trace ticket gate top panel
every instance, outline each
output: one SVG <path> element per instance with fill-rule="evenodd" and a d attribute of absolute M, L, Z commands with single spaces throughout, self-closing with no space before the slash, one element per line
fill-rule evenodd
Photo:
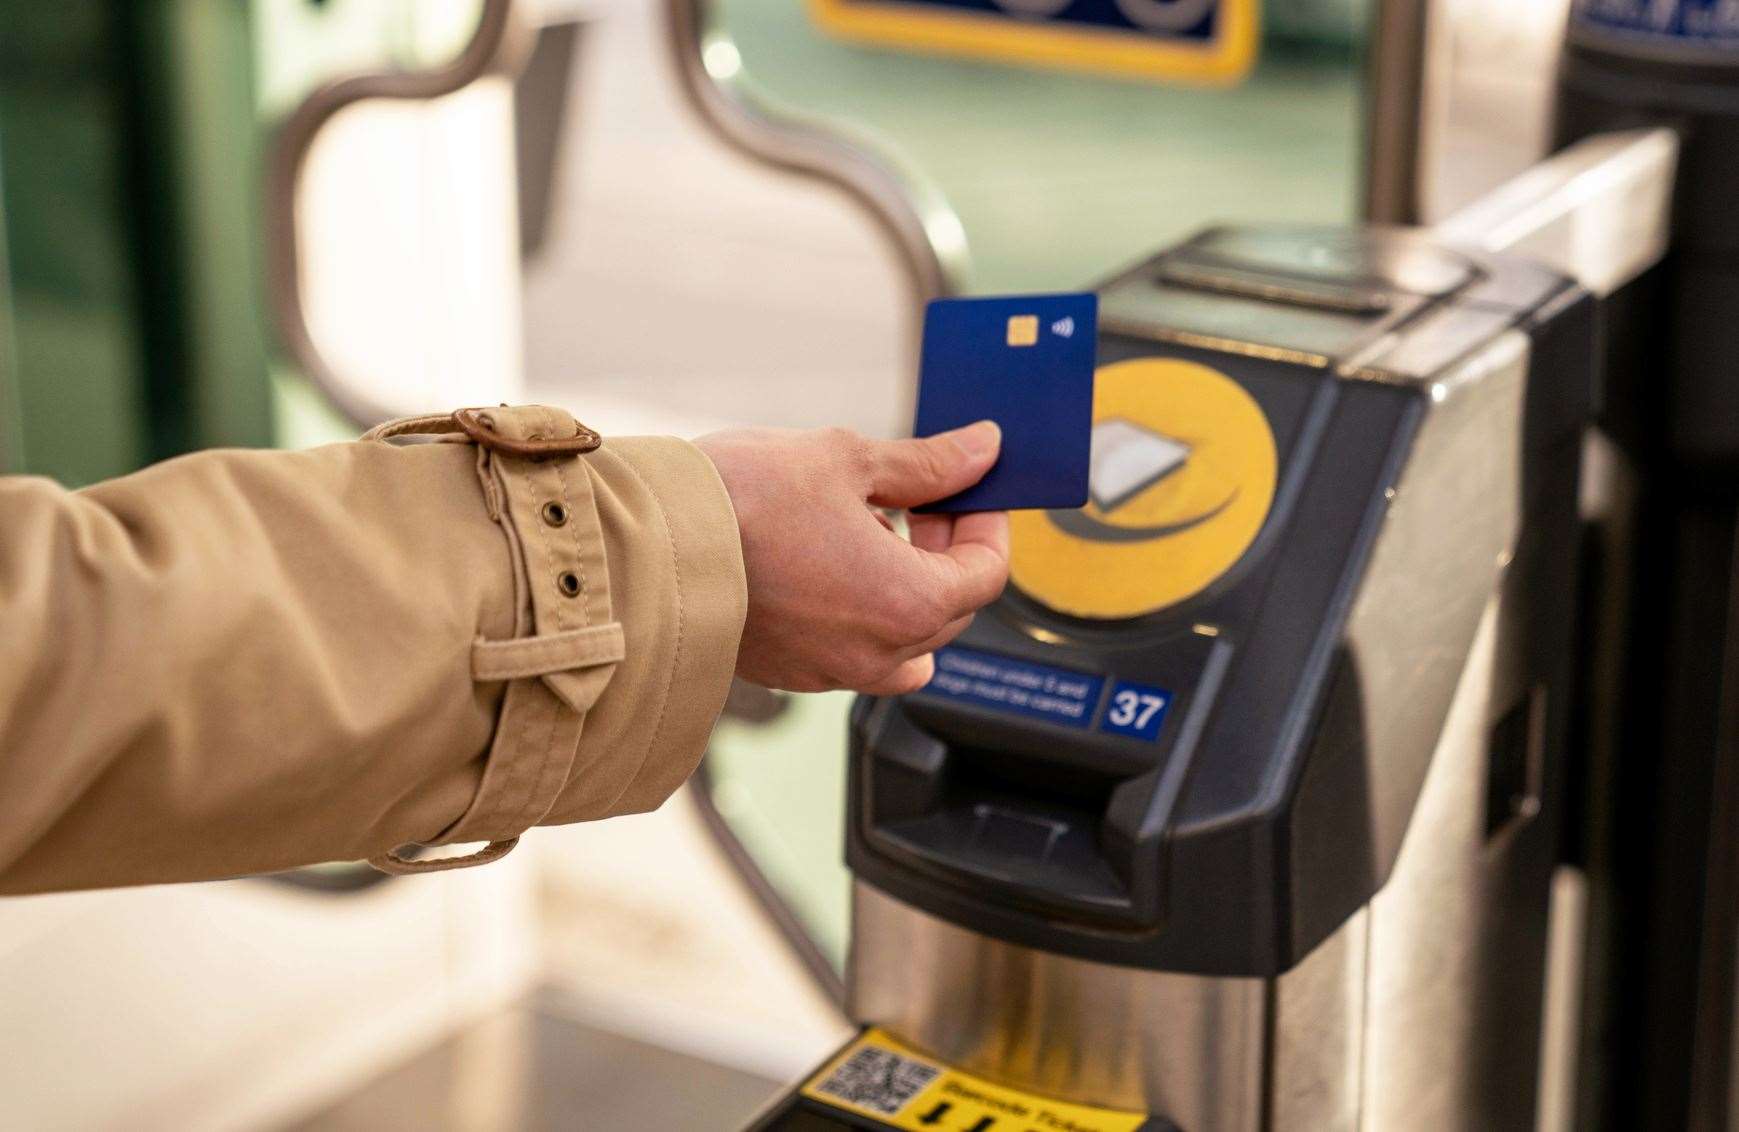
<path fill-rule="evenodd" d="M 847 856 L 859 879 L 926 910 L 1001 939 L 1103 961 L 1205 974 L 1264 975 L 1287 969 L 1376 892 L 1391 869 L 1480 616 L 1499 586 L 1545 485 L 1572 500 L 1574 476 L 1540 477 L 1537 468 L 1574 461 L 1592 393 L 1590 302 L 1568 280 L 1524 263 L 1441 248 L 1412 233 L 1313 229 L 1215 230 L 1137 266 L 1103 286 L 1092 497 L 1083 509 L 1016 515 L 1010 592 L 937 658 L 936 680 L 910 697 L 860 700 L 854 713 Z"/>

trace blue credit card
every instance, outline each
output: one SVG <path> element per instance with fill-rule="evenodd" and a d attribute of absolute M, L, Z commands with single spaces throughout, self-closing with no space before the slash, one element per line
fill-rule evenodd
<path fill-rule="evenodd" d="M 934 300 L 926 307 L 914 435 L 927 436 L 991 418 L 1003 431 L 999 460 L 981 482 L 961 493 L 915 510 L 929 512 L 1078 508 L 1087 502 L 1098 300 L 1092 292 Z"/>

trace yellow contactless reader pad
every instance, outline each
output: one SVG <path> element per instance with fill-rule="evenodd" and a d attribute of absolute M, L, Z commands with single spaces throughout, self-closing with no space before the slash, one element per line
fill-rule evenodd
<path fill-rule="evenodd" d="M 1199 594 L 1228 571 L 1251 546 L 1266 519 L 1276 491 L 1279 459 L 1272 431 L 1260 405 L 1242 386 L 1212 366 L 1176 358 L 1139 358 L 1100 366 L 1095 379 L 1090 503 L 1078 510 L 1017 512 L 1012 518 L 1011 580 L 1020 591 L 1056 612 L 1089 619 L 1124 619 L 1154 613 Z"/>

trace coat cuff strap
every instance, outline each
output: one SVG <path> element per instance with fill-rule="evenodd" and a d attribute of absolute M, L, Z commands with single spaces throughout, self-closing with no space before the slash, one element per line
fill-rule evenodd
<path fill-rule="evenodd" d="M 513 849 L 519 840 L 515 837 L 490 843 L 482 849 L 475 852 L 458 856 L 424 859 L 407 858 L 394 851 L 368 858 L 368 864 L 379 871 L 394 875 L 408 875 L 442 871 L 490 863 L 503 857 Z"/>
<path fill-rule="evenodd" d="M 571 776 L 586 715 L 626 655 L 623 630 L 611 611 L 608 559 L 590 474 L 580 457 L 599 448 L 600 436 L 560 410 L 540 406 L 504 407 L 393 421 L 372 431 L 369 438 L 418 437 L 473 442 L 478 448 L 478 474 L 490 514 L 503 528 L 515 578 L 516 636 L 504 640 L 473 640 L 470 661 L 475 680 L 507 683 L 481 781 L 468 809 L 429 844 L 489 842 L 482 851 L 423 861 L 388 852 L 369 862 L 387 872 L 429 872 L 487 863 L 507 854 L 523 831 L 545 817 Z"/>
<path fill-rule="evenodd" d="M 530 637 L 501 640 L 477 640 L 472 648 L 472 674 L 477 681 L 501 681 L 538 676 L 621 661 L 625 654 L 624 634 L 619 621 L 606 624 Z"/>

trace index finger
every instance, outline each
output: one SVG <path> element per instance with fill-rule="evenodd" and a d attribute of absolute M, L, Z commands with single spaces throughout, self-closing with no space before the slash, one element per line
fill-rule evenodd
<path fill-rule="evenodd" d="M 927 552 L 945 553 L 952 541 L 954 528 L 954 515 L 950 513 L 909 513 L 906 518 L 909 540 L 914 547 Z"/>
<path fill-rule="evenodd" d="M 953 618 L 971 613 L 996 600 L 1006 585 L 1009 569 L 1009 522 L 1005 511 L 962 513 L 954 518 L 951 542 L 944 552 L 925 552 L 943 575 L 946 599 Z"/>

